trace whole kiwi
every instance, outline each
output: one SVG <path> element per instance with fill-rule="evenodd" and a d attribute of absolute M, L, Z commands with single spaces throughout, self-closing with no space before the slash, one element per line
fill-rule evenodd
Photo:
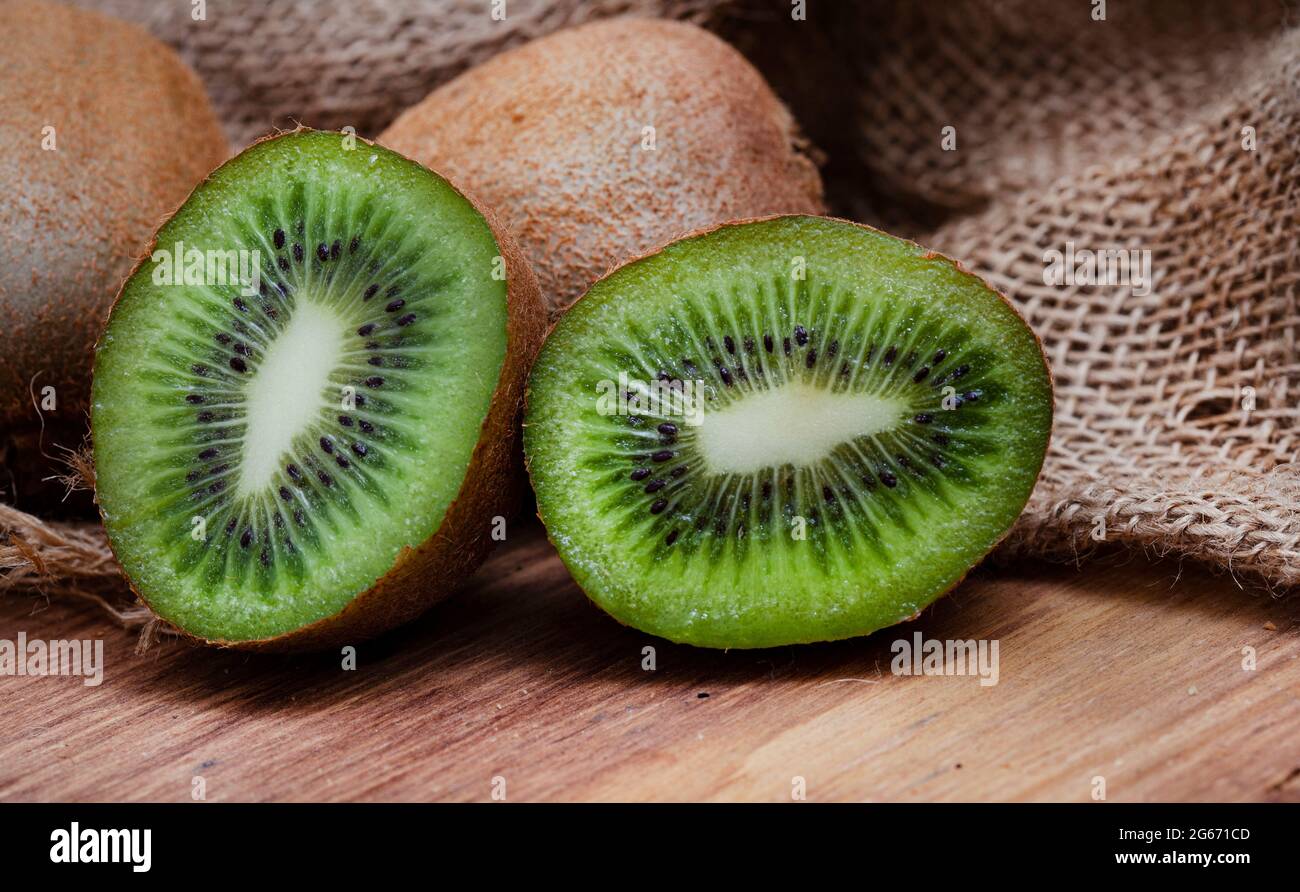
<path fill-rule="evenodd" d="M 380 143 L 439 170 L 498 210 L 532 261 L 553 319 L 611 266 L 691 230 L 732 219 L 783 213 L 820 213 L 823 209 L 821 181 L 790 115 L 757 72 L 733 47 L 694 25 L 676 22 L 627 18 L 594 23 L 556 33 L 493 58 L 438 89 L 398 118 L 379 138 Z"/>
<path fill-rule="evenodd" d="M 3 8 L 4 40 L 0 42 L 0 116 L 0 179 L 8 192 L 0 207 L 0 442 L 0 499 L 26 509 L 58 513 L 64 488 L 48 478 L 60 471 L 60 448 L 81 446 L 86 427 L 93 346 L 113 297 L 159 220 L 183 200 L 194 185 L 224 158 L 228 147 L 202 87 L 194 73 L 169 49 L 138 28 L 95 13 L 33 0 L 7 0 Z M 65 512 L 90 505 L 61 504 Z"/>

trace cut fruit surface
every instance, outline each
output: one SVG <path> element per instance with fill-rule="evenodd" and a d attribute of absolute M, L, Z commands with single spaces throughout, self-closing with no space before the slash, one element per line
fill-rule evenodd
<path fill-rule="evenodd" d="M 945 258 L 866 227 L 827 218 L 792 216 L 722 226 L 630 263 L 601 280 L 561 319 L 543 346 L 529 382 L 524 443 L 540 513 L 562 558 L 588 595 L 621 622 L 673 640 L 714 647 L 760 647 L 861 635 L 907 619 L 953 586 L 1006 532 L 1026 504 L 1041 467 L 1050 434 L 1053 390 L 1039 341 L 1004 298 Z"/>
<path fill-rule="evenodd" d="M 193 636 L 230 643 L 276 639 L 335 616 L 400 573 L 441 528 L 470 476 L 495 400 L 517 400 L 535 334 L 522 362 L 510 362 L 522 288 L 534 332 L 541 330 L 541 308 L 532 277 L 512 269 L 508 282 L 498 238 L 474 205 L 439 176 L 393 152 L 336 134 L 300 130 L 257 144 L 212 174 L 158 233 L 153 250 L 123 287 L 96 353 L 92 415 L 98 498 L 111 544 L 133 585 L 155 612 Z M 406 590 L 379 609 L 387 617 L 352 627 L 374 631 L 410 615 L 423 597 L 412 585 L 436 592 L 445 580 L 404 580 Z"/>

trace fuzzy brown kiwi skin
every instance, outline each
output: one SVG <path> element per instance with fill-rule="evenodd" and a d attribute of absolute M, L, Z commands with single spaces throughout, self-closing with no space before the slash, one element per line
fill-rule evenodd
<path fill-rule="evenodd" d="M 303 652 L 362 642 L 409 621 L 452 593 L 485 558 L 494 544 L 490 534 L 492 517 L 509 515 L 516 506 L 523 481 L 518 456 L 519 419 L 526 379 L 546 331 L 546 316 L 537 281 L 519 248 L 491 210 L 465 191 L 451 184 L 487 221 L 505 264 L 507 289 L 507 344 L 501 372 L 460 490 L 432 535 L 418 546 L 403 548 L 387 573 L 335 614 L 279 636 L 249 640 L 208 639 L 192 634 L 161 617 L 123 572 L 127 585 L 162 623 L 190 642 L 237 650 L 273 653 Z M 265 136 L 254 145 L 286 135 L 279 133 Z M 137 270 L 151 254 L 155 241 L 137 264 Z M 302 126 L 289 133 L 308 131 Z M 122 298 L 122 288 L 113 304 Z M 369 146 L 371 141 L 355 137 Z"/>
<path fill-rule="evenodd" d="M 94 513 L 89 497 L 63 501 L 64 486 L 44 479 L 66 471 L 60 447 L 77 450 L 85 440 L 93 345 L 116 290 L 161 216 L 175 210 L 190 187 L 227 156 L 227 144 L 200 80 L 173 51 L 137 27 L 90 11 L 30 0 L 5 0 L 0 13 L 5 39 L 0 44 L 0 107 L 7 118 L 0 132 L 0 179 L 12 193 L 0 206 L 0 485 L 0 499 L 47 516 Z M 36 405 L 45 386 L 54 386 L 58 410 L 41 412 Z M 44 126 L 53 126 L 54 150 L 43 149 Z"/>
<path fill-rule="evenodd" d="M 609 265 L 714 221 L 781 213 L 822 213 L 825 208 L 820 177 L 793 117 L 758 73 L 733 47 L 697 26 L 679 22 L 621 17 L 560 31 L 494 57 L 439 88 L 404 113 L 379 136 L 378 142 L 440 170 L 478 193 L 497 209 L 534 264 L 551 317 L 557 318 Z M 658 126 L 656 150 L 637 149 L 646 125 Z"/>
<path fill-rule="evenodd" d="M 842 218 L 825 215 L 778 214 L 723 222 L 699 229 L 625 261 L 612 268 L 593 284 L 570 308 L 591 293 L 597 283 L 611 276 L 624 267 L 658 254 L 670 245 L 704 236 L 722 229 L 783 219 L 821 219 L 851 225 L 875 234 L 898 238 L 868 225 Z M 1053 403 L 1053 420 L 1055 415 L 1055 383 L 1053 370 L 1043 346 L 1042 340 L 1007 296 L 965 268 L 960 262 L 934 251 L 926 249 L 910 239 L 899 239 L 917 247 L 921 251 L 924 259 L 941 261 L 950 265 L 961 275 L 976 279 L 986 288 L 998 296 L 1025 325 L 1033 336 L 1048 374 L 1048 381 Z M 946 589 L 931 600 L 931 605 L 957 588 L 977 566 L 1005 540 L 1012 530 L 1010 526 L 971 566 Z M 549 542 L 556 548 L 556 543 L 545 518 L 541 501 L 537 499 L 537 516 L 544 528 Z M 1035 483 L 1026 499 L 1026 503 L 1041 476 L 1043 462 L 1035 470 Z M 524 395 L 525 406 L 523 416 L 527 417 L 527 405 L 532 388 L 526 388 Z M 1054 422 L 1044 448 L 1044 460 L 1050 448 Z M 632 628 L 629 624 L 601 609 L 622 626 Z M 546 338 L 550 337 L 558 323 L 558 319 L 547 329 Z M 532 482 L 532 470 L 526 453 L 525 466 Z M 908 620 L 917 619 L 927 608 L 923 608 Z M 800 643 L 817 643 L 826 639 L 811 639 Z M 672 643 L 687 644 L 691 643 L 668 638 Z M 588 599 L 597 607 L 602 606 L 588 595 Z"/>

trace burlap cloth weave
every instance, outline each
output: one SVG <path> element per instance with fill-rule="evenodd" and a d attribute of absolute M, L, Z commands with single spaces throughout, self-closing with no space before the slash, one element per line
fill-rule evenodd
<path fill-rule="evenodd" d="M 491 23 L 488 0 L 356 0 L 347 4 L 254 0 L 210 0 L 206 23 L 190 21 L 190 4 L 129 0 L 79 0 L 143 24 L 180 50 L 204 78 L 236 147 L 276 126 L 353 127 L 370 137 L 428 90 L 495 52 L 572 23 L 622 13 L 683 16 L 717 30 L 747 53 L 774 84 L 826 158 L 827 195 L 835 211 L 913 238 L 959 259 L 1013 299 L 1044 342 L 1058 388 L 1054 440 L 1036 495 L 998 555 L 1083 556 L 1105 542 L 1188 558 L 1278 590 L 1300 583 L 1300 471 L 1296 467 L 1300 248 L 1300 12 L 1273 0 L 1110 2 L 1101 21 L 1091 0 L 954 0 L 874 2 L 807 1 L 807 20 L 793 19 L 786 0 L 597 0 L 589 3 L 509 1 L 507 23 Z M 46 524 L 33 530 L 0 505 L 0 582 L 93 595 L 114 584 L 99 532 L 85 526 Z M 1152 283 L 1047 284 L 1045 254 L 1072 250 L 1149 252 Z"/>

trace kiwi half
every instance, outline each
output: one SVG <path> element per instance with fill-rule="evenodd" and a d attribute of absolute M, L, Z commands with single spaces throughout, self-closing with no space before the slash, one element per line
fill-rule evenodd
<path fill-rule="evenodd" d="M 822 217 L 787 216 L 721 226 L 629 263 L 602 279 L 558 321 L 537 358 L 527 394 L 524 446 L 541 516 L 562 559 L 591 599 L 621 622 L 675 641 L 720 648 L 761 647 L 859 636 L 907 619 L 951 588 L 1001 539 L 1023 509 L 1038 476 L 1050 435 L 1053 394 L 1040 342 L 1005 298 L 949 260 L 867 227 Z"/>
<path fill-rule="evenodd" d="M 338 134 L 303 130 L 259 142 L 214 172 L 156 234 L 153 250 L 247 251 L 260 257 L 260 284 L 172 281 L 147 257 L 123 286 L 96 351 L 92 420 L 98 498 L 109 540 L 136 591 L 158 615 L 194 637 L 222 644 L 283 649 L 354 641 L 410 618 L 444 595 L 486 554 L 494 516 L 509 509 L 513 433 L 525 374 L 541 337 L 544 316 L 535 281 L 512 244 L 472 202 L 435 173 L 391 151 Z"/>

